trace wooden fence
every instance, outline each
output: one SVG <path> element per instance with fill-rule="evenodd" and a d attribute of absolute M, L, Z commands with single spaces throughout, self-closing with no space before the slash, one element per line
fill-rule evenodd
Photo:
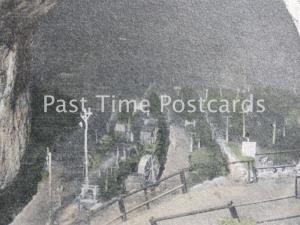
<path fill-rule="evenodd" d="M 300 189 L 299 191 L 300 186 L 299 183 L 300 177 L 298 174 L 295 178 L 295 196 L 296 198 L 300 198 Z"/>
<path fill-rule="evenodd" d="M 151 225 L 158 225 L 158 222 L 166 221 L 167 220 L 171 220 L 184 217 L 211 212 L 216 211 L 227 209 L 229 210 L 232 219 L 237 219 L 240 223 L 240 219 L 238 213 L 237 208 L 242 207 L 253 205 L 256 205 L 265 203 L 279 201 L 288 199 L 295 198 L 295 196 L 288 196 L 286 197 L 282 197 L 278 198 L 270 199 L 254 202 L 237 204 L 233 204 L 233 202 L 232 201 L 225 205 L 220 206 L 206 209 L 198 210 L 177 214 L 172 215 L 168 216 L 155 218 L 153 217 L 149 220 L 150 224 Z"/>
<path fill-rule="evenodd" d="M 191 211 L 172 215 L 161 217 L 156 218 L 152 217 L 149 221 L 151 225 L 158 225 L 158 223 L 163 221 L 176 219 L 195 215 L 200 214 L 216 211 L 227 209 L 229 210 L 231 217 L 231 218 L 235 219 L 240 220 L 238 215 L 237 208 L 242 207 L 253 205 L 256 205 L 264 203 L 279 201 L 294 198 L 299 198 L 299 187 L 298 183 L 300 179 L 300 176 L 296 176 L 295 179 L 295 195 L 291 196 L 282 197 L 271 199 L 264 200 L 253 202 L 235 204 L 234 205 L 232 201 L 227 204 L 216 207 L 198 210 Z M 296 216 L 299 217 L 299 215 Z"/>
<path fill-rule="evenodd" d="M 296 167 L 296 164 L 286 164 L 269 166 L 257 167 L 255 165 L 255 160 L 244 160 L 240 161 L 236 161 L 228 163 L 230 164 L 246 164 L 246 168 L 248 172 L 248 178 L 247 178 L 249 183 L 252 182 L 257 182 L 258 180 L 258 171 L 261 171 L 273 169 L 275 172 L 278 169 L 292 168 Z M 252 178 L 254 179 L 251 179 L 251 171 L 253 176 Z M 262 155 L 266 154 L 265 153 L 264 154 L 260 154 Z M 293 152 L 295 152 L 294 150 Z"/>
<path fill-rule="evenodd" d="M 216 207 L 205 209 L 200 210 L 196 210 L 184 213 L 177 214 L 163 217 L 155 218 L 152 217 L 149 222 L 150 222 L 151 225 L 158 225 L 158 222 L 180 218 L 191 216 L 199 214 L 205 213 L 222 210 L 227 209 L 228 209 L 232 218 L 239 220 L 239 217 L 236 208 L 233 204 L 233 202 L 229 202 L 228 204 Z"/>
<path fill-rule="evenodd" d="M 183 194 L 187 193 L 188 189 L 187 188 L 187 184 L 186 180 L 185 171 L 188 169 L 184 169 L 180 171 L 167 176 L 161 179 L 155 183 L 141 188 L 133 191 L 127 194 L 119 196 L 119 197 L 112 200 L 100 208 L 92 212 L 89 216 L 90 217 L 100 211 L 107 208 L 117 202 L 120 214 L 108 222 L 108 223 L 105 224 L 108 225 L 120 219 L 124 221 L 128 220 L 127 219 L 127 215 L 143 207 L 150 209 L 150 203 L 151 203 L 161 198 L 178 190 L 181 190 Z M 148 190 L 158 186 L 163 182 L 164 182 L 176 176 L 179 176 L 180 180 L 180 185 L 176 186 L 169 190 L 150 199 L 148 194 Z M 145 201 L 131 208 L 127 209 L 125 202 L 126 198 L 137 194 L 143 192 Z"/>

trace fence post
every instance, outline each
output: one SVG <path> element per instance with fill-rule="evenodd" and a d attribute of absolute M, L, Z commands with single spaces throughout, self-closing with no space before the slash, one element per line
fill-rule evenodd
<path fill-rule="evenodd" d="M 123 198 L 121 197 L 118 202 L 120 213 L 121 211 L 122 216 L 122 220 L 125 221 L 127 220 L 126 210 Z"/>
<path fill-rule="evenodd" d="M 228 208 L 230 212 L 231 216 L 233 219 L 237 219 L 239 223 L 240 221 L 235 205 L 234 207 L 232 200 L 228 205 Z"/>
<path fill-rule="evenodd" d="M 251 160 L 247 161 L 248 173 L 248 183 L 252 182 L 251 181 L 251 172 L 250 165 L 250 161 Z"/>
<path fill-rule="evenodd" d="M 258 181 L 258 172 L 256 168 L 255 161 L 252 161 L 252 169 L 254 178 L 254 182 L 257 183 Z"/>
<path fill-rule="evenodd" d="M 298 198 L 298 180 L 299 176 L 296 176 L 295 179 L 295 198 Z"/>
<path fill-rule="evenodd" d="M 182 185 L 183 185 L 182 189 L 182 193 L 187 193 L 187 187 L 185 175 L 185 171 L 183 169 L 180 173 L 180 180 Z"/>
<path fill-rule="evenodd" d="M 147 188 L 144 189 L 145 201 L 148 201 L 149 200 L 147 190 Z M 146 205 L 148 210 L 149 208 L 150 210 L 150 204 L 148 203 Z"/>
<path fill-rule="evenodd" d="M 151 225 L 158 225 L 157 222 L 156 222 L 154 217 L 153 217 L 149 220 L 150 224 Z"/>

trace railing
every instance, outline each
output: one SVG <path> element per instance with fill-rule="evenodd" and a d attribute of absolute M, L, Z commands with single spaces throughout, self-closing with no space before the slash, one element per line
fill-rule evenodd
<path fill-rule="evenodd" d="M 232 218 L 236 219 L 240 220 L 239 219 L 236 208 L 233 204 L 233 202 L 229 202 L 228 204 L 216 207 L 205 209 L 200 210 L 196 210 L 184 213 L 176 214 L 168 216 L 163 217 L 155 218 L 152 217 L 149 221 L 151 225 L 158 225 L 158 222 L 180 218 L 205 213 L 222 210 L 227 209 L 228 209 Z"/>
<path fill-rule="evenodd" d="M 176 219 L 205 213 L 222 210 L 227 209 L 228 209 L 232 218 L 235 219 L 240 220 L 238 215 L 237 208 L 242 207 L 253 205 L 255 205 L 272 202 L 295 198 L 299 198 L 298 184 L 298 180 L 300 180 L 300 176 L 296 176 L 295 179 L 295 195 L 289 196 L 281 197 L 270 199 L 253 202 L 235 204 L 234 205 L 232 201 L 227 204 L 216 207 L 198 210 L 191 211 L 172 215 L 161 217 L 156 218 L 152 217 L 149 221 L 150 225 L 158 225 L 158 223 L 163 221 Z M 262 223 L 262 221 L 261 221 L 257 223 Z M 300 217 L 298 214 L 297 217 Z"/>
<path fill-rule="evenodd" d="M 98 209 L 91 212 L 90 216 L 91 216 L 102 210 L 107 208 L 115 203 L 118 203 L 118 208 L 120 212 L 120 214 L 116 217 L 109 221 L 109 222 L 105 224 L 108 225 L 120 219 L 124 221 L 128 220 L 127 219 L 127 215 L 143 207 L 150 209 L 150 203 L 151 203 L 165 196 L 178 190 L 181 190 L 183 194 L 187 193 L 188 189 L 187 188 L 187 184 L 185 175 L 185 171 L 188 169 L 184 169 L 180 171 L 167 176 L 161 179 L 155 183 L 141 188 L 133 191 L 127 194 L 119 196 L 119 197 L 112 200 L 103 206 Z M 149 198 L 148 193 L 148 189 L 151 189 L 158 186 L 163 182 L 169 180 L 170 178 L 177 177 L 175 176 L 179 176 L 181 184 L 161 194 L 150 199 Z M 127 209 L 126 208 L 125 203 L 125 199 L 136 194 L 142 192 L 143 192 L 145 200 L 145 201 L 131 208 Z"/>
<path fill-rule="evenodd" d="M 272 152 L 258 153 L 254 154 L 257 156 L 270 155 L 282 154 L 291 153 L 300 153 L 300 149 L 298 150 L 292 150 L 280 151 Z"/>
<path fill-rule="evenodd" d="M 263 167 L 259 167 L 257 168 L 258 170 L 271 169 L 283 168 L 284 169 L 287 167 L 294 167 L 297 165 L 291 164 L 283 164 L 282 161 L 284 161 L 286 162 L 293 158 L 299 158 L 300 154 L 300 149 L 298 149 L 294 150 L 277 151 L 273 152 L 257 153 L 256 152 L 256 156 L 263 156 L 274 157 L 273 161 L 277 161 L 278 162 L 274 164 L 280 164 L 278 165 Z M 285 159 L 284 158 L 281 157 L 290 157 Z"/>
<path fill-rule="evenodd" d="M 295 196 L 296 198 L 300 198 L 299 193 L 299 189 L 298 191 L 299 185 L 298 184 L 298 180 L 300 180 L 300 176 L 298 174 L 295 178 Z"/>
<path fill-rule="evenodd" d="M 256 167 L 256 170 L 260 170 L 271 169 L 277 169 L 281 168 L 283 169 L 291 167 L 296 167 L 296 164 L 284 164 L 282 165 L 267 166 L 263 167 Z"/>
<path fill-rule="evenodd" d="M 256 205 L 266 203 L 283 200 L 294 198 L 296 197 L 294 196 L 288 196 L 286 197 L 282 197 L 254 202 L 245 203 L 237 204 L 233 204 L 233 202 L 232 201 L 225 205 L 220 206 L 206 209 L 190 211 L 190 212 L 181 213 L 168 216 L 160 217 L 156 218 L 152 217 L 149 221 L 150 225 L 158 225 L 158 222 L 162 222 L 163 221 L 176 219 L 205 213 L 222 210 L 227 209 L 229 210 L 232 219 L 237 219 L 240 223 L 240 219 L 236 208 L 243 207 L 252 205 Z"/>
<path fill-rule="evenodd" d="M 256 167 L 255 164 L 255 160 L 243 160 L 241 161 L 236 161 L 228 163 L 230 164 L 246 164 L 247 166 L 248 178 L 248 182 L 251 182 L 251 171 L 253 174 L 253 178 L 252 182 L 257 182 L 258 178 L 258 170 L 263 170 L 272 169 L 276 170 L 281 168 L 283 169 L 287 168 L 291 168 L 296 167 L 296 164 L 288 164 L 276 165 L 270 166 Z M 270 154 L 269 153 L 266 153 L 266 154 Z M 273 154 L 274 153 L 270 153 L 271 154 Z M 262 155 L 264 155 L 263 153 Z"/>

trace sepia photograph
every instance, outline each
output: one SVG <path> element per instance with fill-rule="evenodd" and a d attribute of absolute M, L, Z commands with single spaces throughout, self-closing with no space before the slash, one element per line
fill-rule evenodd
<path fill-rule="evenodd" d="M 0 0 L 0 225 L 257 225 L 300 225 L 300 0 Z"/>

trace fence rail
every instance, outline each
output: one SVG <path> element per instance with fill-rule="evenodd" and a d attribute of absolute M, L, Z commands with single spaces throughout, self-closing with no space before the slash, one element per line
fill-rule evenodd
<path fill-rule="evenodd" d="M 127 219 L 127 215 L 141 208 L 146 206 L 148 210 L 149 208 L 150 210 L 150 203 L 151 203 L 163 197 L 176 191 L 181 190 L 183 194 L 187 193 L 188 189 L 187 188 L 187 184 L 186 180 L 185 173 L 188 169 L 184 169 L 180 171 L 169 175 L 150 185 L 145 186 L 139 189 L 133 191 L 127 194 L 120 195 L 120 196 L 108 202 L 104 205 L 97 209 L 92 210 L 92 211 L 89 216 L 90 217 L 95 214 L 102 210 L 106 209 L 112 205 L 116 203 L 118 203 L 118 207 L 120 214 L 108 222 L 108 223 L 105 224 L 108 225 L 120 219 L 124 221 L 128 220 Z M 179 176 L 181 184 L 169 190 L 154 197 L 150 199 L 149 198 L 148 193 L 148 189 L 151 189 L 158 186 L 163 182 L 177 176 Z M 145 201 L 137 205 L 132 208 L 126 209 L 125 200 L 129 197 L 141 192 L 142 192 L 144 193 Z"/>
<path fill-rule="evenodd" d="M 216 207 L 206 209 L 190 211 L 190 212 L 181 213 L 163 217 L 155 218 L 152 217 L 149 222 L 150 222 L 151 225 L 158 225 L 158 222 L 169 220 L 191 216 L 204 213 L 222 210 L 227 209 L 229 209 L 230 215 L 231 213 L 232 218 L 240 220 L 239 219 L 236 209 L 236 208 L 233 204 L 233 202 L 229 202 L 228 204 Z"/>
<path fill-rule="evenodd" d="M 270 155 L 282 154 L 291 153 L 300 153 L 300 149 L 298 150 L 290 150 L 282 151 L 272 152 L 258 153 L 254 154 L 257 156 Z"/>
<path fill-rule="evenodd" d="M 232 201 L 227 204 L 211 208 L 204 209 L 191 211 L 172 215 L 161 217 L 156 218 L 152 217 L 149 221 L 150 225 L 158 225 L 158 222 L 180 218 L 211 212 L 216 211 L 227 209 L 229 210 L 230 214 L 233 219 L 237 219 L 239 222 L 239 216 L 237 210 L 237 208 L 242 207 L 261 204 L 271 202 L 283 200 L 295 198 L 295 199 L 299 198 L 298 184 L 298 180 L 300 180 L 300 176 L 296 176 L 295 179 L 295 195 L 276 198 L 264 200 L 253 202 L 235 204 L 234 205 Z M 257 223 L 263 223 L 263 221 L 261 221 Z M 300 217 L 298 214 L 297 217 Z"/>
<path fill-rule="evenodd" d="M 299 188 L 300 186 L 298 183 L 300 179 L 300 175 L 297 175 L 295 178 L 295 196 L 296 198 L 300 198 L 299 194 L 300 194 Z"/>
<path fill-rule="evenodd" d="M 285 164 L 283 165 L 276 165 L 272 166 L 260 167 L 256 167 L 257 170 L 274 169 L 284 168 L 283 169 L 290 167 L 296 167 L 296 165 L 294 164 Z"/>

